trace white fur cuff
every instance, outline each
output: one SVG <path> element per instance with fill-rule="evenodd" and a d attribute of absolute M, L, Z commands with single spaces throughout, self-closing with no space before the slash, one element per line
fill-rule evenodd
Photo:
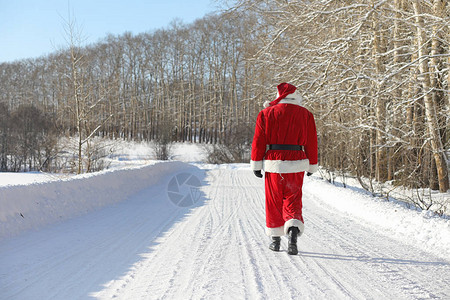
<path fill-rule="evenodd" d="M 262 170 L 263 166 L 263 162 L 262 160 L 260 161 L 255 161 L 251 160 L 250 163 L 251 169 L 255 171 L 260 170 Z"/>
<path fill-rule="evenodd" d="M 270 228 L 266 227 L 266 234 L 269 236 L 283 236 L 285 235 L 284 230 L 284 226 L 280 226 L 282 227 Z"/>
<path fill-rule="evenodd" d="M 299 228 L 300 233 L 299 234 L 298 236 L 300 236 L 303 234 L 304 230 L 304 223 L 297 219 L 291 219 L 287 221 L 286 221 L 284 225 L 284 234 L 287 235 L 288 235 L 288 229 L 293 226 Z"/>
<path fill-rule="evenodd" d="M 318 165 L 316 164 L 312 165 L 309 165 L 308 172 L 313 173 L 317 172 L 318 170 Z"/>

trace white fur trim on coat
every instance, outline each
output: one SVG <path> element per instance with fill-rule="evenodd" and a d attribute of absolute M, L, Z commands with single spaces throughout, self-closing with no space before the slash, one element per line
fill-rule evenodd
<path fill-rule="evenodd" d="M 285 235 L 284 226 L 280 226 L 282 227 L 270 228 L 266 227 L 266 229 L 265 231 L 268 236 L 283 236 Z"/>
<path fill-rule="evenodd" d="M 303 234 L 304 230 L 304 223 L 301 221 L 297 219 L 291 219 L 287 221 L 286 221 L 284 225 L 284 234 L 287 235 L 288 235 L 288 231 L 290 227 L 297 227 L 299 230 L 300 231 L 298 236 L 300 236 Z"/>
<path fill-rule="evenodd" d="M 309 161 L 308 159 L 304 159 L 302 160 L 264 160 L 263 163 L 263 168 L 265 172 L 276 173 L 295 173 L 308 171 L 310 167 Z"/>
<path fill-rule="evenodd" d="M 254 171 L 262 170 L 263 166 L 263 161 L 255 161 L 251 160 L 250 163 L 251 169 Z"/>
<path fill-rule="evenodd" d="M 316 164 L 312 165 L 309 165 L 309 167 L 307 171 L 311 173 L 314 173 L 318 171 L 318 165 Z"/>

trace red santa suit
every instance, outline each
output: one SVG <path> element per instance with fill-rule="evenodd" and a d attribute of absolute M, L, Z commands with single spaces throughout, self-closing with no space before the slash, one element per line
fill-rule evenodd
<path fill-rule="evenodd" d="M 301 105 L 302 99 L 295 86 L 287 83 L 278 84 L 278 98 L 269 103 L 265 103 L 266 108 L 261 111 L 257 117 L 255 132 L 252 145 L 251 160 L 252 171 L 265 170 L 265 179 L 266 233 L 270 236 L 280 236 L 288 234 L 288 230 L 291 226 L 298 227 L 301 235 L 304 230 L 304 223 L 302 215 L 302 190 L 304 171 L 314 173 L 318 168 L 317 164 L 318 160 L 317 135 L 313 114 Z"/>

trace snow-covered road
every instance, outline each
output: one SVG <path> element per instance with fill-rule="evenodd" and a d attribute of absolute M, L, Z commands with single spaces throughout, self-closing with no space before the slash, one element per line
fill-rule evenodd
<path fill-rule="evenodd" d="M 304 203 L 305 233 L 299 240 L 299 256 L 290 256 L 285 252 L 287 240 L 282 239 L 283 252 L 277 253 L 268 250 L 269 239 L 264 235 L 264 193 L 263 180 L 256 178 L 248 168 L 223 165 L 204 170 L 196 169 L 189 170 L 202 182 L 200 201 L 190 208 L 177 207 L 170 202 L 167 195 L 167 185 L 174 174 L 161 178 L 160 182 L 117 204 L 47 227 L 2 240 L 0 244 L 0 299 L 189 299 L 437 299 L 450 299 L 450 260 L 430 252 L 422 245 L 415 245 L 414 239 L 398 236 L 372 222 L 338 209 L 329 203 L 347 196 L 348 191 L 341 193 L 318 193 L 329 184 L 316 178 L 306 178 L 304 189 Z"/>

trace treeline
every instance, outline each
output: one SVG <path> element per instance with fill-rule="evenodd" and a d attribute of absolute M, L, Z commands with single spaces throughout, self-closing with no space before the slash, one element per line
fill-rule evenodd
<path fill-rule="evenodd" d="M 87 47 L 79 47 L 77 33 L 69 27 L 70 43 L 69 48 L 38 59 L 26 60 L 15 63 L 4 63 L 0 65 L 1 86 L 0 101 L 12 109 L 22 104 L 31 104 L 46 112 L 54 112 L 63 132 L 68 135 L 77 134 L 77 118 L 84 113 L 85 122 L 103 125 L 98 134 L 106 137 L 145 140 L 158 138 L 164 128 L 170 128 L 174 141 L 208 142 L 217 143 L 234 134 L 237 126 L 252 123 L 255 112 L 260 109 L 260 104 L 253 101 L 254 82 L 249 74 L 255 73 L 255 68 L 245 60 L 251 53 L 250 48 L 254 48 L 253 42 L 248 40 L 246 29 L 251 25 L 249 20 L 242 20 L 236 16 L 218 16 L 212 15 L 188 25 L 173 22 L 169 28 L 136 35 L 126 33 L 120 36 L 108 36 L 103 41 Z"/>
<path fill-rule="evenodd" d="M 94 135 L 114 139 L 143 140 L 167 140 L 184 142 L 250 144 L 253 132 L 254 116 L 260 108 L 259 101 L 254 101 L 254 91 L 255 83 L 250 75 L 259 72 L 246 59 L 255 48 L 254 41 L 248 40 L 247 29 L 252 26 L 252 18 L 244 19 L 231 15 L 211 15 L 187 25 L 174 22 L 166 29 L 135 35 L 128 33 L 118 36 L 109 36 L 94 45 L 81 48 L 82 34 L 72 22 L 64 24 L 68 42 L 68 48 L 44 57 L 0 65 L 0 102 L 13 111 L 21 105 L 31 105 L 44 114 L 55 115 L 55 126 L 58 130 L 55 134 L 78 137 L 78 173 L 89 170 L 89 162 L 83 163 L 82 156 L 89 156 L 90 140 Z M 3 157 L 11 157 L 6 152 Z"/>
<path fill-rule="evenodd" d="M 449 149 L 449 24 L 449 3 L 439 0 L 284 1 L 239 0 L 233 2 L 232 8 L 221 14 L 207 16 L 191 24 L 172 23 L 169 28 L 136 35 L 109 36 L 97 43 L 86 47 L 79 47 L 79 36 L 72 24 L 68 24 L 69 48 L 41 58 L 0 64 L 0 100 L 12 113 L 22 105 L 31 105 L 46 115 L 53 115 L 57 134 L 79 137 L 79 158 L 88 149 L 90 137 L 99 136 L 115 139 L 152 140 L 165 139 L 227 145 L 241 148 L 250 147 L 256 116 L 265 100 L 275 98 L 277 84 L 286 81 L 297 85 L 305 98 L 305 104 L 316 116 L 320 145 L 320 164 L 329 170 L 356 175 L 369 190 L 372 179 L 412 187 L 429 187 L 443 191 L 448 190 L 448 169 L 445 149 Z"/>

